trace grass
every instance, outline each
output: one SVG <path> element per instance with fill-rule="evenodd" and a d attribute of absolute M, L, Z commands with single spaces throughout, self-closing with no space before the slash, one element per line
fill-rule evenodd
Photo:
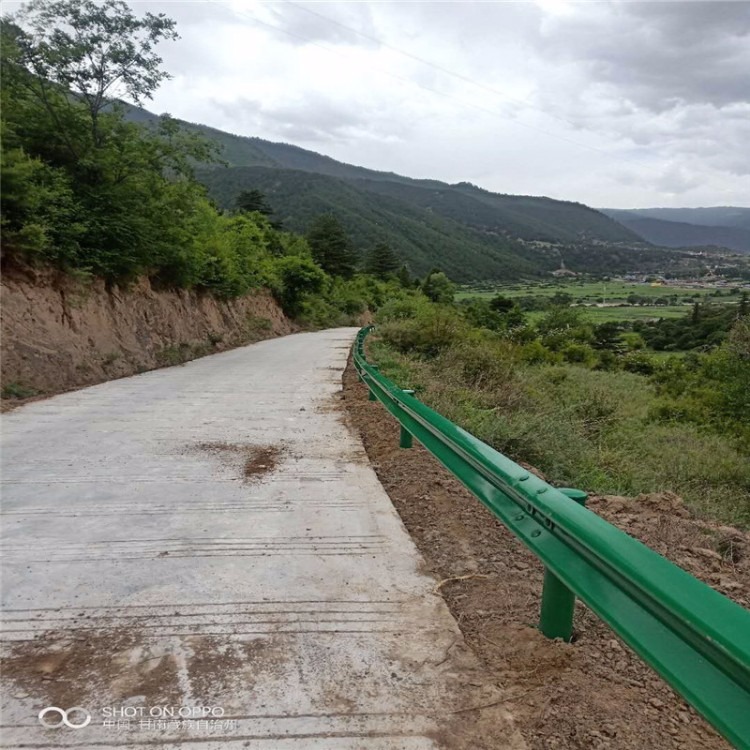
<path fill-rule="evenodd" d="M 691 310 L 691 306 L 646 306 L 626 307 L 608 307 L 604 308 L 592 307 L 583 307 L 584 318 L 594 324 L 601 324 L 607 322 L 630 322 L 638 320 L 653 320 L 661 318 L 677 318 L 682 317 Z M 526 318 L 529 323 L 535 324 L 547 313 L 543 311 L 531 311 L 526 313 Z"/>
<path fill-rule="evenodd" d="M 432 361 L 402 355 L 377 340 L 370 348 L 383 373 L 405 388 L 413 388 L 424 402 L 512 459 L 530 463 L 544 472 L 553 484 L 578 487 L 593 493 L 631 496 L 662 491 L 676 492 L 701 516 L 750 527 L 750 460 L 730 438 L 702 431 L 691 423 L 655 422 L 648 415 L 658 399 L 648 379 L 635 373 L 594 371 L 575 366 L 533 366 L 511 363 L 506 367 L 482 368 L 482 381 L 467 379 L 467 372 L 474 372 L 472 358 L 481 364 L 488 355 L 465 346 L 449 349 Z"/>
<path fill-rule="evenodd" d="M 691 306 L 670 305 L 672 306 L 636 306 L 614 307 L 588 307 L 584 308 L 586 318 L 597 324 L 612 321 L 624 321 L 649 320 L 663 318 L 677 318 L 682 317 L 691 310 Z"/>
<path fill-rule="evenodd" d="M 40 392 L 35 388 L 19 383 L 13 382 L 3 386 L 1 394 L 2 398 L 7 399 L 24 399 L 39 395 Z"/>

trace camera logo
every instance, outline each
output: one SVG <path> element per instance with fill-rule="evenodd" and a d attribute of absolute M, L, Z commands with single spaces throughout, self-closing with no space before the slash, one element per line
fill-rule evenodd
<path fill-rule="evenodd" d="M 58 707 L 50 706 L 41 710 L 38 716 L 40 723 L 47 728 L 58 728 L 64 725 L 73 729 L 79 729 L 87 726 L 91 721 L 91 714 L 85 709 L 81 707 L 73 707 L 65 710 Z"/>

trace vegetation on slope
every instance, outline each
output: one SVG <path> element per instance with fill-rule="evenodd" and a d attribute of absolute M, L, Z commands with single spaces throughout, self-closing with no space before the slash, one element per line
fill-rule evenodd
<path fill-rule="evenodd" d="M 280 230 L 263 203 L 246 202 L 232 211 L 219 211 L 193 176 L 192 165 L 215 159 L 216 149 L 199 134 L 164 116 L 146 126 L 125 119 L 125 108 L 108 99 L 118 89 L 137 101 L 148 99 L 166 75 L 153 48 L 158 42 L 175 38 L 174 23 L 162 14 L 137 17 L 125 3 L 115 0 L 97 3 L 92 0 L 34 0 L 17 19 L 5 18 L 2 24 L 2 219 L 4 262 L 50 264 L 72 273 L 92 275 L 122 284 L 147 275 L 156 286 L 200 289 L 228 299 L 264 286 L 272 290 L 287 312 L 319 325 L 349 320 L 389 293 L 398 294 L 401 287 L 397 280 L 351 279 L 351 271 L 320 268 L 303 236 Z"/>
<path fill-rule="evenodd" d="M 517 305 L 508 299 L 474 300 L 465 305 L 433 304 L 425 298 L 391 303 L 378 312 L 378 341 L 373 351 L 382 370 L 404 387 L 413 388 L 427 404 L 506 454 L 540 468 L 553 482 L 600 493 L 628 495 L 664 490 L 675 491 L 701 512 L 727 521 L 750 524 L 750 320 L 734 312 L 727 339 L 709 352 L 659 361 L 643 351 L 639 335 L 592 325 L 581 318 L 579 310 L 563 306 L 549 310 L 536 324 L 528 324 Z"/>
<path fill-rule="evenodd" d="M 330 177 L 306 172 L 261 168 L 198 169 L 198 178 L 207 185 L 212 196 L 221 206 L 231 206 L 239 192 L 252 186 L 265 193 L 285 226 L 299 232 L 306 232 L 316 217 L 322 213 L 334 212 L 358 247 L 371 247 L 381 242 L 388 243 L 415 274 L 423 275 L 438 263 L 455 280 L 469 280 L 475 278 L 517 278 L 537 275 L 541 272 L 554 270 L 560 263 L 555 253 L 528 252 L 516 243 L 504 237 L 493 237 L 465 227 L 454 221 L 391 197 L 363 191 L 354 184 Z"/>
<path fill-rule="evenodd" d="M 429 186 L 380 180 L 359 180 L 355 183 L 368 191 L 390 196 L 424 208 L 483 232 L 495 232 L 522 239 L 552 242 L 568 242 L 587 238 L 610 242 L 640 242 L 640 237 L 608 217 L 580 203 L 566 202 L 543 197 L 505 195 L 489 192 L 469 183 Z"/>
<path fill-rule="evenodd" d="M 750 228 L 742 225 L 731 226 L 711 225 L 704 225 L 658 218 L 635 210 L 620 210 L 608 209 L 604 212 L 649 242 L 668 247 L 695 247 L 718 246 L 745 253 L 750 252 Z"/>

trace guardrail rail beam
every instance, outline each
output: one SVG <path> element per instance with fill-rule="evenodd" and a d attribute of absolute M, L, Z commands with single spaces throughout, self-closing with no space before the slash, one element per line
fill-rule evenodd
<path fill-rule="evenodd" d="M 584 507 L 586 496 L 581 490 L 556 489 L 420 402 L 412 392 L 404 391 L 366 361 L 365 339 L 373 327 L 369 326 L 359 331 L 354 346 L 353 363 L 362 382 L 367 386 L 370 400 L 378 400 L 401 424 L 401 446 L 415 438 L 471 492 L 542 562 L 546 570 L 539 628 L 548 636 L 570 640 L 576 595 L 673 688 L 739 750 L 750 750 L 750 612 L 721 594 Z"/>

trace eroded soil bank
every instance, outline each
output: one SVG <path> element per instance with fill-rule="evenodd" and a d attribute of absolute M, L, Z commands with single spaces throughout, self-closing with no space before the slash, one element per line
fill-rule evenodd
<path fill-rule="evenodd" d="M 80 281 L 58 272 L 13 269 L 4 272 L 2 280 L 2 383 L 4 400 L 8 403 L 39 394 L 51 394 L 186 361 L 194 358 L 258 340 L 292 332 L 295 328 L 268 292 L 222 302 L 209 295 L 186 290 L 154 290 L 147 279 L 141 279 L 128 288 L 107 287 L 102 280 Z"/>
<path fill-rule="evenodd" d="M 577 604 L 574 644 L 547 641 L 533 626 L 538 620 L 542 575 L 541 563 L 416 442 L 411 450 L 399 449 L 399 427 L 378 402 L 368 402 L 366 390 L 350 365 L 344 376 L 344 403 L 351 425 L 359 431 L 372 464 L 433 575 L 466 640 L 507 695 L 507 706 L 530 748 L 537 750 L 565 749 L 650 750 L 727 750 L 729 745 L 581 603 Z M 745 607 L 750 606 L 750 534 L 695 518 L 676 495 L 661 493 L 636 498 L 592 497 L 588 507 Z"/>

